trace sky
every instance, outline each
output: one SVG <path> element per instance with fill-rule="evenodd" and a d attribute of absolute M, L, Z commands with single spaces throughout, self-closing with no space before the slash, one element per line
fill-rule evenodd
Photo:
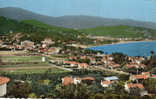
<path fill-rule="evenodd" d="M 7 7 L 16 7 L 23 8 L 30 11 L 45 15 L 59 17 L 57 16 L 74 15 L 81 15 L 98 16 L 107 18 L 111 18 L 130 19 L 143 21 L 147 21 L 156 22 L 156 0 L 0 0 L 0 8 Z"/>

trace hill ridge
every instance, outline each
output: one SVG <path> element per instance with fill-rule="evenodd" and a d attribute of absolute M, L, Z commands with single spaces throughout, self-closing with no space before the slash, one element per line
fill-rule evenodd
<path fill-rule="evenodd" d="M 6 7 L 8 8 L 0 8 L 0 16 L 4 16 L 9 18 L 21 21 L 26 20 L 34 19 L 42 22 L 46 24 L 58 26 L 62 27 L 71 28 L 81 29 L 88 28 L 93 28 L 99 26 L 109 26 L 124 25 L 133 26 L 144 27 L 149 28 L 156 29 L 156 23 L 151 22 L 147 22 L 137 21 L 130 19 L 115 19 L 99 17 L 95 16 L 78 15 L 73 15 L 65 16 L 55 17 L 43 15 L 26 10 L 22 8 L 10 7 Z"/>

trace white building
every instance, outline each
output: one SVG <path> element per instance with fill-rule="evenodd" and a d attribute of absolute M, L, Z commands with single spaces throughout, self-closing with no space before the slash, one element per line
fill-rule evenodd
<path fill-rule="evenodd" d="M 101 86 L 104 87 L 108 87 L 112 85 L 113 83 L 113 81 L 101 81 Z"/>
<path fill-rule="evenodd" d="M 7 83 L 11 80 L 8 78 L 4 77 L 0 77 L 0 97 L 2 97 L 2 96 L 6 95 L 7 91 Z"/>

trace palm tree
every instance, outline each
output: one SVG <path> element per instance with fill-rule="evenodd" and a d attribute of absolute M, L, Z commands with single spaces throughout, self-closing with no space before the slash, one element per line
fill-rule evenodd
<path fill-rule="evenodd" d="M 152 54 L 150 55 L 154 56 L 155 52 L 153 50 L 149 52 Z"/>

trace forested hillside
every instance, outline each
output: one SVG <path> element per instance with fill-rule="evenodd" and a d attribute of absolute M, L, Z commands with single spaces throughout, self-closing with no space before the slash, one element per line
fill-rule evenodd
<path fill-rule="evenodd" d="M 147 28 L 140 27 L 136 27 L 128 26 L 121 25 L 119 26 L 107 26 L 92 28 L 80 30 L 82 31 L 92 35 L 101 36 L 117 37 L 146 37 L 144 38 L 149 37 L 153 37 L 155 36 L 156 38 L 156 30 Z"/>
<path fill-rule="evenodd" d="M 52 26 L 45 24 L 35 20 L 28 20 L 20 22 L 10 19 L 4 17 L 0 17 L 0 33 L 3 34 L 13 33 L 14 34 L 19 33 L 19 32 L 23 34 L 22 40 L 26 40 L 28 39 L 36 42 L 40 42 L 42 40 L 47 37 L 51 37 L 52 39 L 56 41 L 56 40 L 67 41 L 79 41 L 80 37 L 79 39 L 78 36 L 85 37 L 82 33 L 76 30 L 64 28 L 60 27 Z"/>

